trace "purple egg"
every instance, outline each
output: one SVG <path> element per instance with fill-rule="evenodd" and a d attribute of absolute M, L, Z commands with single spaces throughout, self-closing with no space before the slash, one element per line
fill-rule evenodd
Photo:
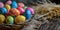
<path fill-rule="evenodd" d="M 12 1 L 8 0 L 10 1 L 5 2 L 8 4 L 12 4 Z"/>
<path fill-rule="evenodd" d="M 4 5 L 1 1 L 0 3 L 0 8 L 3 8 L 4 6 Z"/>
<path fill-rule="evenodd" d="M 33 15 L 34 13 L 34 9 L 30 7 L 29 7 L 25 10 L 30 10 Z"/>

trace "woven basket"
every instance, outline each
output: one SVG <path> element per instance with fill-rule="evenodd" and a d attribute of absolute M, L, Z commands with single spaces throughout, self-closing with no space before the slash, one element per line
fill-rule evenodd
<path fill-rule="evenodd" d="M 0 26 L 0 30 L 21 30 L 26 24 L 24 22 L 23 24 L 15 25 L 17 24 L 12 25 L 8 25 L 2 24 Z"/>

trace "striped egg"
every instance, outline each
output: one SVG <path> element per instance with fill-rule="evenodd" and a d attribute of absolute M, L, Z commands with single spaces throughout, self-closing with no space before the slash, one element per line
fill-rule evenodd
<path fill-rule="evenodd" d="M 0 8 L 0 14 L 6 14 L 8 12 L 6 8 Z"/>
<path fill-rule="evenodd" d="M 25 10 L 22 8 L 18 7 L 18 11 L 19 10 L 21 15 L 24 14 Z"/>
<path fill-rule="evenodd" d="M 20 15 L 20 11 L 18 10 L 19 9 L 13 8 L 9 11 L 9 14 L 13 16 L 16 16 Z"/>

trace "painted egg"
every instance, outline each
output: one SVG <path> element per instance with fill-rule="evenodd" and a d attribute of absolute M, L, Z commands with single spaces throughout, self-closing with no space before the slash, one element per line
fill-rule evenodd
<path fill-rule="evenodd" d="M 25 10 L 25 14 L 31 14 L 31 11 L 29 10 Z"/>
<path fill-rule="evenodd" d="M 0 8 L 3 8 L 4 6 L 4 5 L 1 1 L 0 3 Z"/>
<path fill-rule="evenodd" d="M 7 10 L 10 10 L 11 9 L 10 5 L 6 4 L 5 6 Z"/>
<path fill-rule="evenodd" d="M 15 23 L 18 24 L 22 23 L 26 21 L 26 18 L 24 16 L 20 15 L 15 18 Z"/>
<path fill-rule="evenodd" d="M 12 1 L 10 0 L 6 2 L 6 3 L 10 5 L 11 3 L 12 5 Z"/>
<path fill-rule="evenodd" d="M 6 8 L 0 8 L 0 14 L 6 14 L 8 12 Z"/>
<path fill-rule="evenodd" d="M 9 14 L 13 16 L 17 16 L 20 15 L 20 11 L 15 8 L 13 8 L 11 9 Z"/>
<path fill-rule="evenodd" d="M 24 7 L 24 3 L 18 3 L 18 6 L 22 8 Z"/>
<path fill-rule="evenodd" d="M 6 20 L 6 24 L 13 24 L 14 22 L 14 18 L 11 16 L 7 16 Z"/>
<path fill-rule="evenodd" d="M 20 7 L 16 8 L 19 10 L 22 8 Z"/>
<path fill-rule="evenodd" d="M 24 14 L 25 10 L 22 8 L 18 8 L 18 9 L 20 12 L 20 14 Z"/>
<path fill-rule="evenodd" d="M 31 16 L 32 18 L 31 11 L 30 10 L 26 10 L 24 15 L 28 21 L 29 19 L 30 21 Z"/>
<path fill-rule="evenodd" d="M 0 15 L 0 24 L 2 24 L 5 20 L 5 16 L 1 14 Z"/>
<path fill-rule="evenodd" d="M 11 5 L 12 8 L 17 8 L 18 6 L 16 2 L 14 0 Z"/>
<path fill-rule="evenodd" d="M 34 9 L 30 7 L 29 7 L 25 10 L 30 10 L 33 15 L 34 13 Z"/>
<path fill-rule="evenodd" d="M 26 10 L 27 6 L 24 6 L 24 10 Z"/>

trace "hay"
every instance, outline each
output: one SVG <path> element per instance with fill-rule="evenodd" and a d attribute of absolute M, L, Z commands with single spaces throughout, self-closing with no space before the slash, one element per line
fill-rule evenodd
<path fill-rule="evenodd" d="M 60 16 L 60 5 L 49 4 L 47 3 L 45 4 L 43 4 L 39 6 L 35 6 L 37 7 L 33 9 L 35 9 L 35 15 L 39 15 L 39 18 L 38 19 L 45 16 L 51 19 L 52 17 L 56 16 Z"/>

